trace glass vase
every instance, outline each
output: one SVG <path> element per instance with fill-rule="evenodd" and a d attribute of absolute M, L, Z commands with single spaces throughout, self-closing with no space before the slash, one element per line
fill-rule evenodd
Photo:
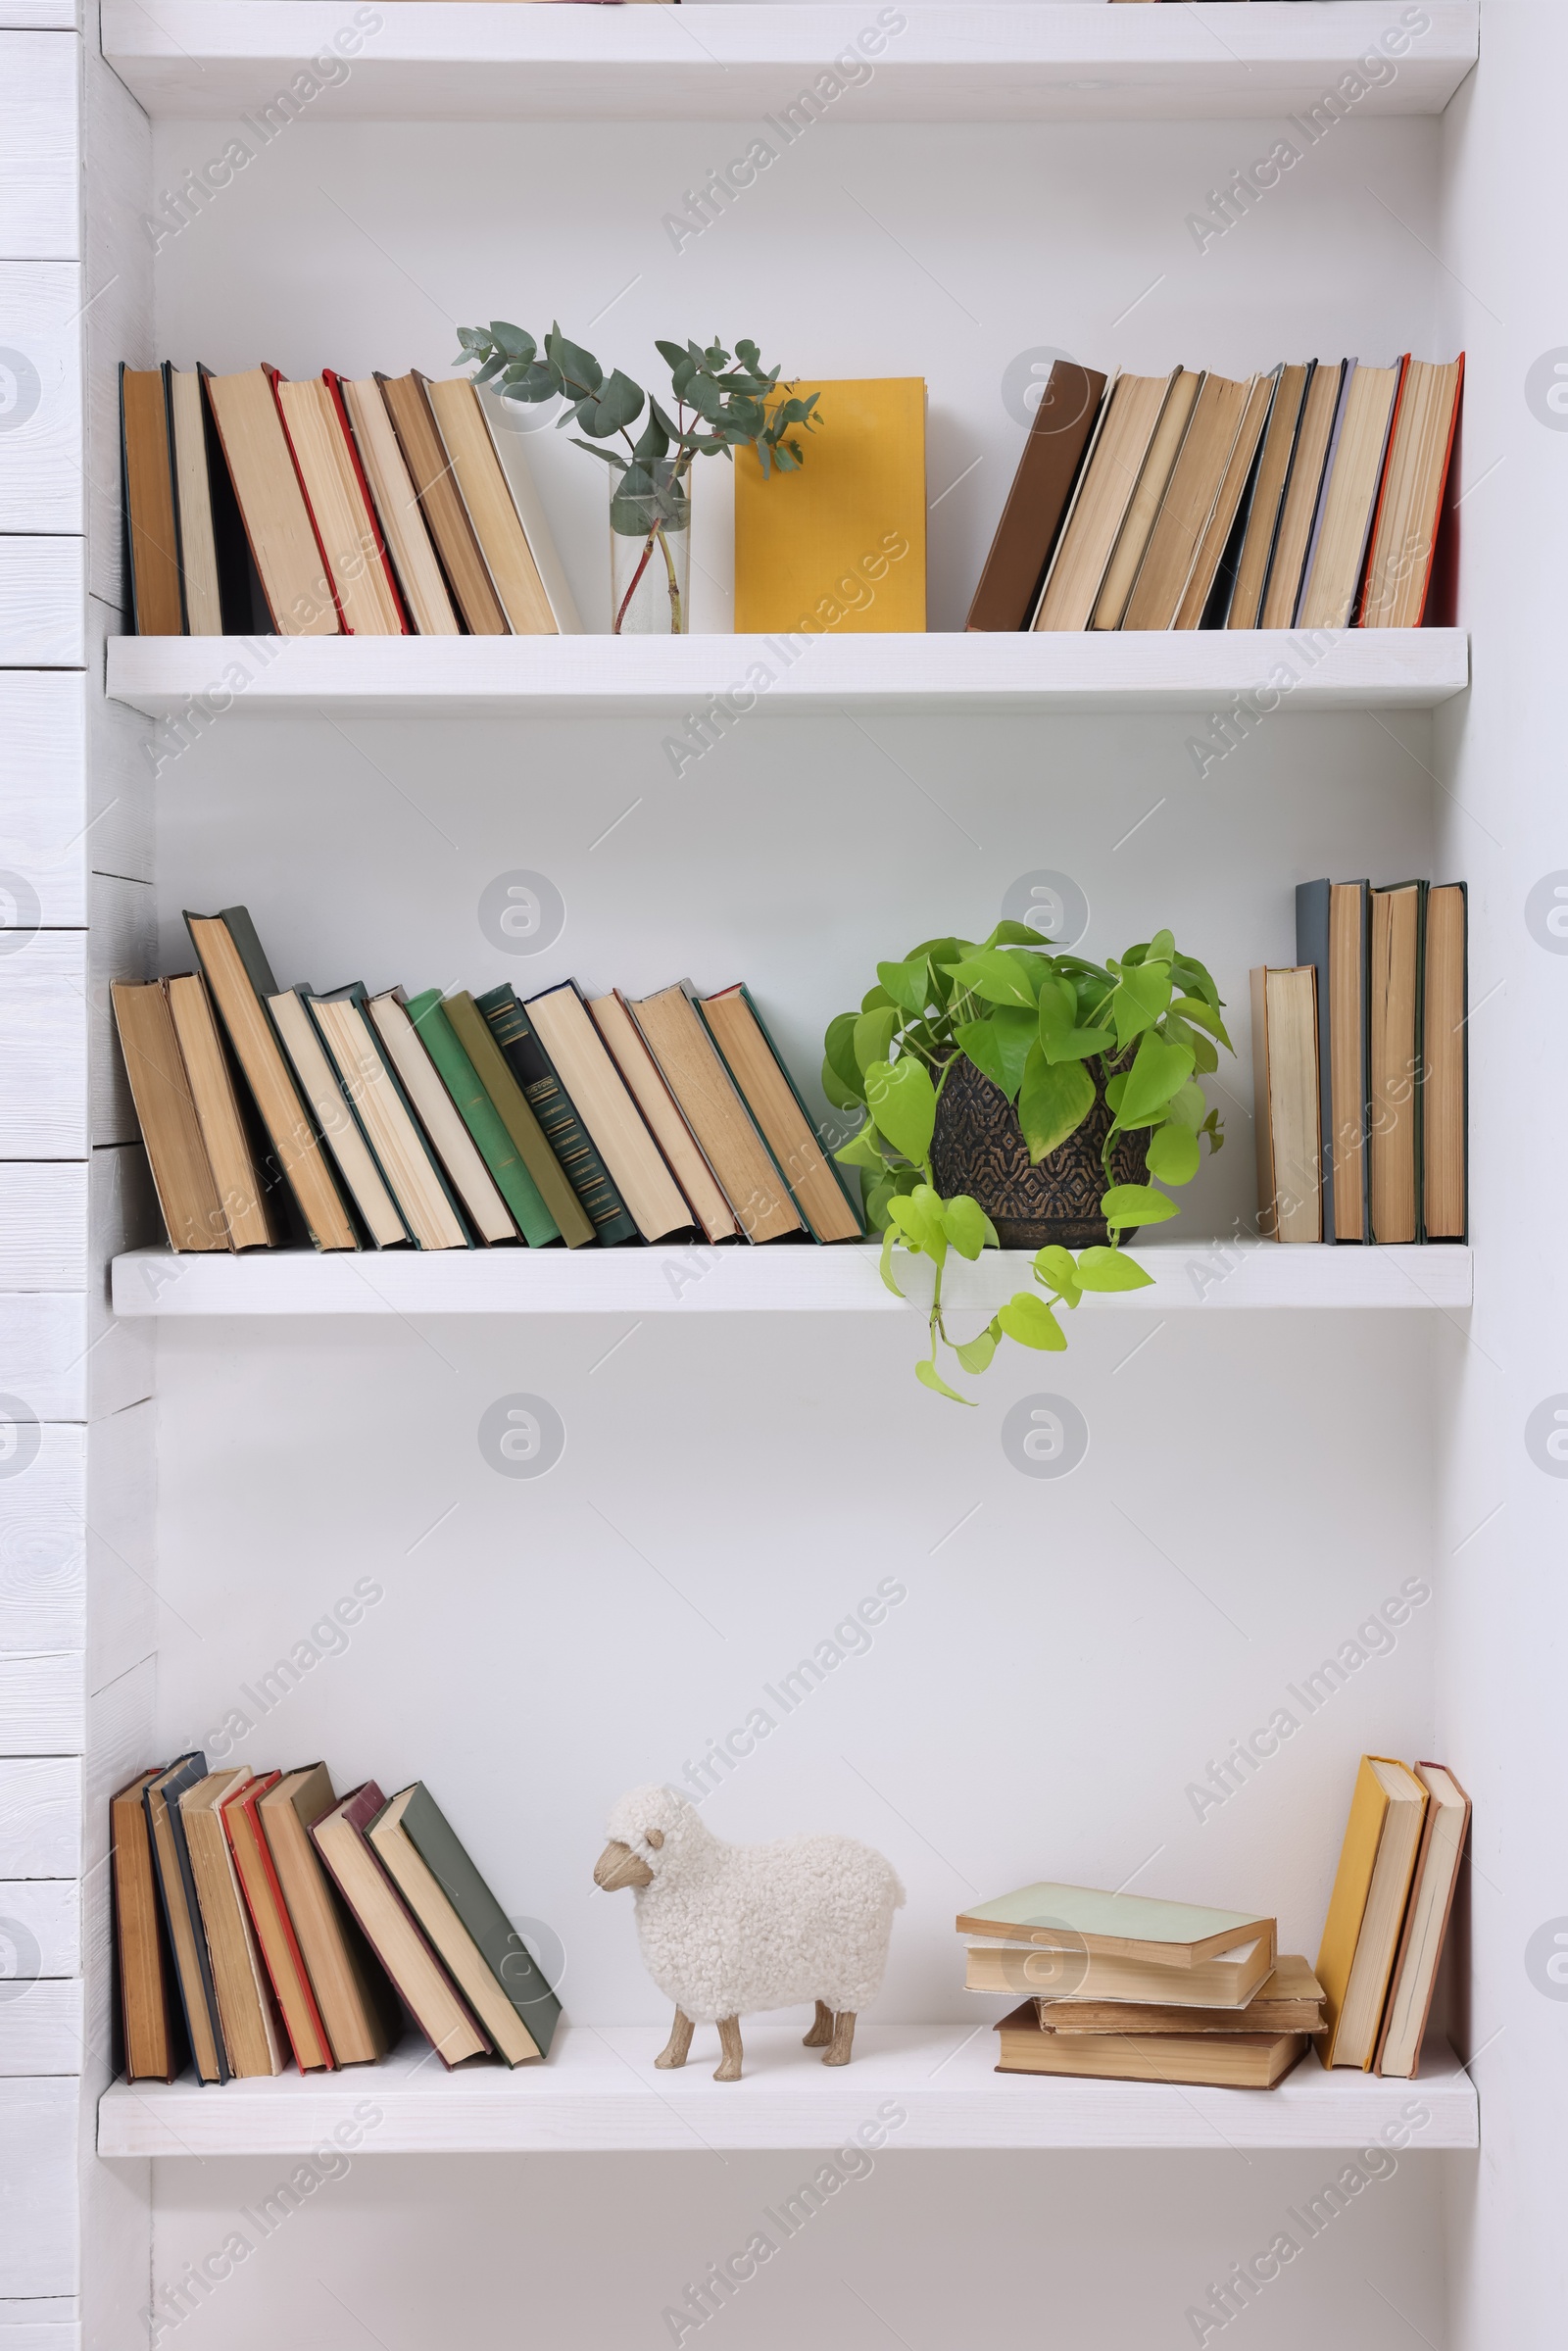
<path fill-rule="evenodd" d="M 634 469 L 635 476 L 612 473 L 611 483 L 612 633 L 668 635 L 689 633 L 690 533 L 690 495 L 685 477 L 668 465 Z"/>

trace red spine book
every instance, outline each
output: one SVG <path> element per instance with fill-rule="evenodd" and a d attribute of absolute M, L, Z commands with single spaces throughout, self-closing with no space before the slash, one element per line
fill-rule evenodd
<path fill-rule="evenodd" d="M 265 361 L 260 366 L 271 391 L 279 422 L 294 469 L 321 564 L 321 574 L 330 594 L 340 629 L 345 635 L 353 633 L 342 605 L 304 474 L 299 462 L 282 404 L 276 393 L 282 372 Z"/>
<path fill-rule="evenodd" d="M 1433 524 L 1429 537 L 1425 573 L 1415 625 L 1423 625 L 1443 531 L 1444 510 L 1462 403 L 1466 358 L 1462 352 L 1457 359 L 1454 394 L 1443 465 L 1439 478 Z M 1379 540 L 1388 489 L 1390 462 L 1409 380 L 1410 359 L 1408 353 L 1402 362 L 1400 382 L 1389 430 L 1384 468 L 1369 536 L 1355 625 L 1362 627 L 1379 624 L 1368 620 L 1365 608 L 1379 551 Z"/>
<path fill-rule="evenodd" d="M 342 378 L 336 370 L 322 369 L 322 379 L 329 392 L 364 505 L 373 551 L 384 576 L 405 634 L 415 633 L 386 547 L 374 502 L 362 463 L 342 393 Z"/>
<path fill-rule="evenodd" d="M 220 1815 L 258 1941 L 300 2072 L 336 2069 L 336 2061 L 318 2009 L 264 1831 L 255 1816 L 255 1806 L 281 1779 L 276 1770 L 244 1783 L 220 1805 Z"/>

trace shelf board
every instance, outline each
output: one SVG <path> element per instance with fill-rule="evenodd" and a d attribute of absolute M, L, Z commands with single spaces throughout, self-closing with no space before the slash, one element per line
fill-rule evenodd
<path fill-rule="evenodd" d="M 578 1250 L 508 1249 L 467 1251 L 318 1254 L 304 1249 L 243 1255 L 134 1250 L 113 1260 L 113 1304 L 121 1317 L 350 1314 L 811 1312 L 923 1313 L 931 1283 L 925 1269 L 905 1258 L 897 1278 L 909 1296 L 903 1304 L 880 1283 L 876 1244 L 823 1248 L 778 1245 L 762 1249 L 671 1247 Z M 1471 1251 L 1459 1247 L 1362 1249 L 1298 1245 L 1209 1243 L 1134 1249 L 1154 1284 L 1139 1292 L 1085 1298 L 1082 1312 L 1158 1312 L 1224 1308 L 1466 1309 L 1472 1300 Z M 989 1251 L 974 1266 L 951 1257 L 945 1275 L 945 1305 L 989 1312 L 1032 1282 L 1028 1251 Z"/>
<path fill-rule="evenodd" d="M 98 2108 L 98 2155 L 108 2158 L 306 2154 L 359 2113 L 358 2154 L 826 2149 L 845 2144 L 890 2101 L 907 2118 L 887 2132 L 887 2148 L 1340 2149 L 1372 2144 L 1384 2125 L 1402 2124 L 1411 2150 L 1473 2148 L 1479 2141 L 1476 2089 L 1446 2046 L 1430 2050 L 1417 2083 L 1321 2068 L 1312 2051 L 1274 2092 L 997 2075 L 991 2015 L 979 2031 L 968 2025 L 858 2028 L 851 2067 L 829 2070 L 801 2045 L 801 2027 L 744 2025 L 745 2072 L 739 2083 L 715 2083 L 716 2032 L 699 2026 L 691 2062 L 681 2072 L 656 2072 L 652 2061 L 663 2038 L 662 2027 L 560 2027 L 549 2063 L 511 2073 L 493 2064 L 445 2075 L 430 2050 L 412 2039 L 379 2066 L 214 2086 L 116 2083 Z M 1412 2131 L 1405 2110 L 1415 2098 L 1430 2119 Z"/>
<path fill-rule="evenodd" d="M 1008 714 L 1089 711 L 1211 713 L 1247 696 L 1257 710 L 1429 709 L 1465 690 L 1469 680 L 1468 636 L 1463 630 L 1424 628 L 1321 633 L 1213 631 L 1085 634 L 891 634 L 787 640 L 747 636 L 614 640 L 609 636 L 409 638 L 111 638 L 108 647 L 108 694 L 153 717 L 177 716 L 192 706 L 258 716 L 310 714 L 452 717 L 688 715 L 725 696 L 719 728 L 750 715 L 852 710 Z M 1270 677 L 1280 663 L 1294 674 L 1288 690 Z"/>
<path fill-rule="evenodd" d="M 1391 32 L 1408 42 L 1393 73 L 1356 101 L 1357 116 L 1440 114 L 1478 59 L 1476 0 L 1425 0 L 1430 30 L 1411 38 L 1398 0 L 1340 0 L 1332 7 L 1255 0 L 1248 7 L 1113 8 L 1098 4 L 909 6 L 867 77 L 832 101 L 835 122 L 1268 118 L 1311 106 Z M 336 119 L 480 120 L 604 119 L 746 120 L 783 109 L 876 21 L 864 5 L 738 5 L 596 9 L 475 0 L 397 0 L 320 107 Z M 337 0 L 103 0 L 103 54 L 151 116 L 216 118 L 265 105 L 349 23 Z"/>

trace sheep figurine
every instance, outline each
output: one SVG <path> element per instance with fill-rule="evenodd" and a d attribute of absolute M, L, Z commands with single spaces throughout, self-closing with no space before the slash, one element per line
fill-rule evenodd
<path fill-rule="evenodd" d="M 671 2034 L 655 2065 L 663 2070 L 685 2065 L 696 2022 L 716 2024 L 723 2055 L 713 2080 L 738 2081 L 742 2073 L 741 2014 L 814 2000 L 815 2018 L 803 2045 L 822 2049 L 824 2065 L 850 2062 L 856 2017 L 880 1989 L 894 1913 L 906 1896 L 892 1866 L 875 1850 L 842 1836 L 799 1835 L 766 1844 L 731 1845 L 710 1833 L 687 1798 L 662 1786 L 634 1788 L 613 1806 L 606 1828 L 610 1840 L 593 1873 L 605 1892 L 633 1887 L 641 1956 L 657 1986 L 676 2005 Z"/>

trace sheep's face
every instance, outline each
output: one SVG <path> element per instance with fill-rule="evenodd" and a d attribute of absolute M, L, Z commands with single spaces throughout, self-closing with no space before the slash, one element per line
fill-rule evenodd
<path fill-rule="evenodd" d="M 697 1818 L 690 1804 L 672 1790 L 660 1786 L 646 1786 L 629 1791 L 614 1805 L 607 1823 L 609 1841 L 594 1871 L 595 1883 L 604 1890 L 617 1890 L 629 1886 L 641 1890 L 654 1883 L 663 1861 L 679 1849 L 685 1831 Z"/>
<path fill-rule="evenodd" d="M 594 1869 L 594 1881 L 602 1890 L 614 1891 L 629 1887 L 644 1888 L 653 1882 L 653 1871 L 648 1862 L 629 1845 L 619 1839 L 612 1839 L 607 1845 Z"/>

